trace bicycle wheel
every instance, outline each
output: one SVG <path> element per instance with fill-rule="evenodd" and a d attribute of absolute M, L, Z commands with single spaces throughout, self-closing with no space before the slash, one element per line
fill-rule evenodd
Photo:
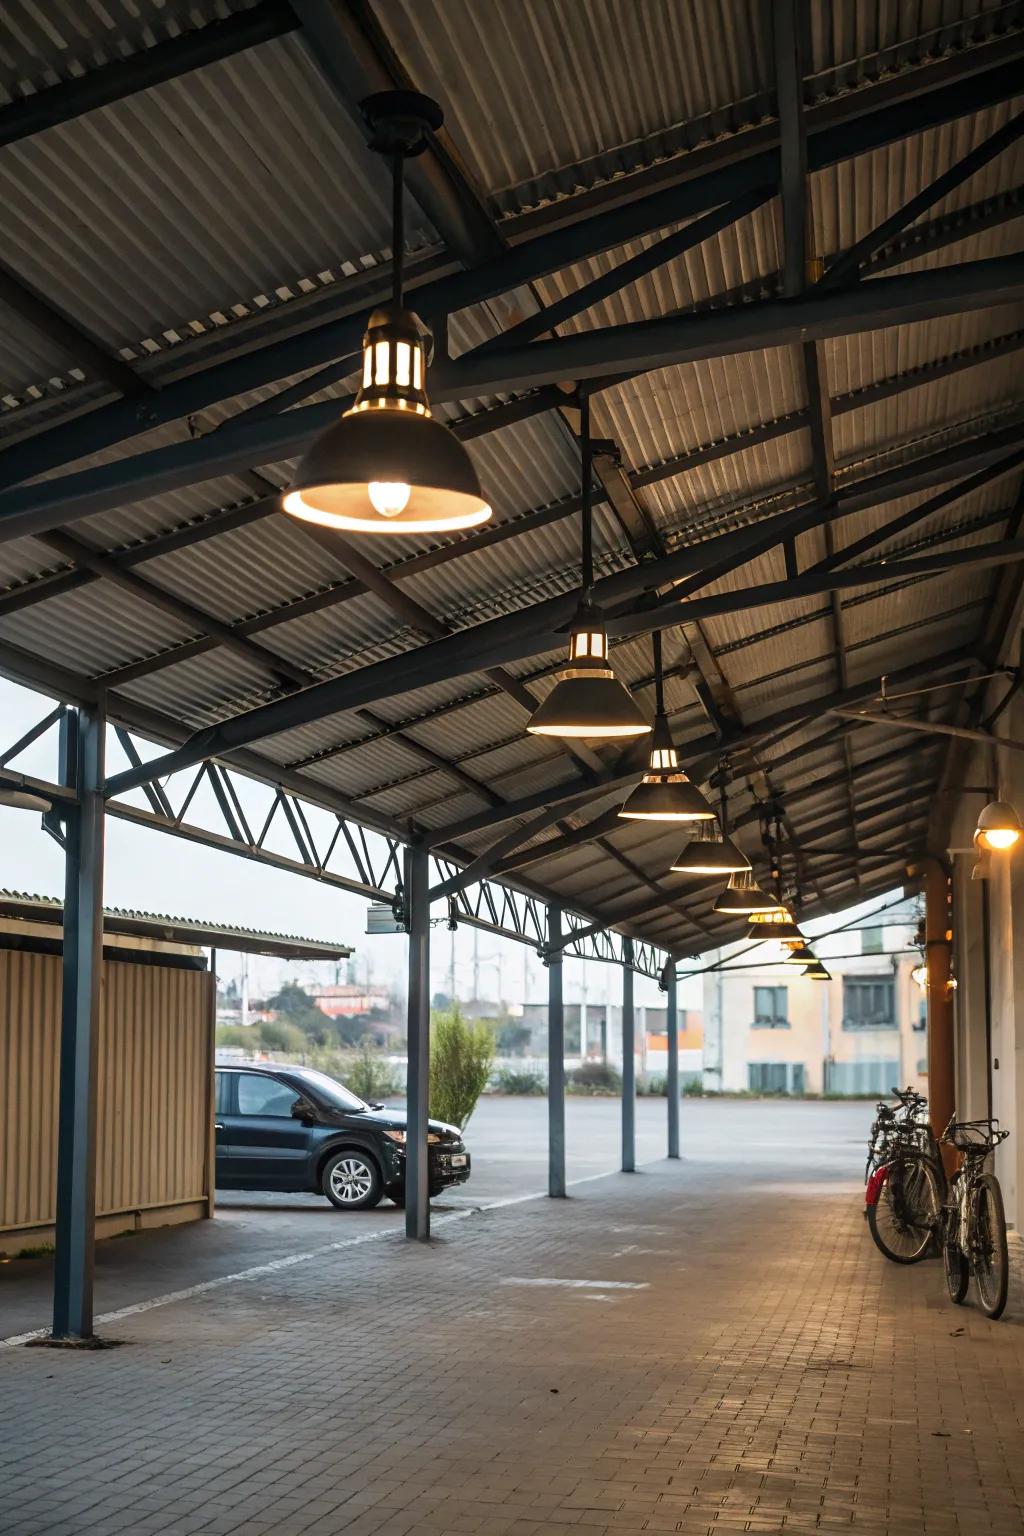
<path fill-rule="evenodd" d="M 1002 1315 L 1007 1301 L 1009 1265 L 1004 1210 L 999 1182 L 993 1174 L 984 1174 L 979 1181 L 973 1209 L 974 1237 L 973 1247 L 975 1275 L 981 1307 L 990 1318 L 997 1319 Z"/>
<path fill-rule="evenodd" d="M 961 1249 L 959 1241 L 959 1217 L 956 1207 L 946 1212 L 943 1230 L 943 1239 L 942 1243 L 945 1277 L 950 1300 L 955 1304 L 962 1304 L 966 1297 L 969 1283 L 969 1268 L 967 1260 Z"/>
<path fill-rule="evenodd" d="M 933 1234 L 939 1219 L 941 1204 L 935 1172 L 926 1162 L 916 1160 L 893 1164 L 880 1190 L 878 1202 L 868 1208 L 868 1222 L 873 1240 L 886 1258 L 895 1263 L 910 1264 L 919 1262 L 927 1256 Z"/>

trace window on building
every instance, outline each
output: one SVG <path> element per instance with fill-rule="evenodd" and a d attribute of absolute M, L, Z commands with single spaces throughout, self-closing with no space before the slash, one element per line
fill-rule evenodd
<path fill-rule="evenodd" d="M 925 1031 L 927 1027 L 927 999 L 921 996 L 918 1006 L 918 1015 L 916 1020 L 911 1024 L 914 1031 L 921 1032 Z"/>
<path fill-rule="evenodd" d="M 754 986 L 754 1027 L 765 1028 L 789 1028 L 787 986 Z"/>
<path fill-rule="evenodd" d="M 884 932 L 881 926 L 865 927 L 861 932 L 861 946 L 862 954 L 879 954 L 884 952 L 883 938 Z"/>
<path fill-rule="evenodd" d="M 883 1029 L 895 1027 L 894 983 L 892 976 L 845 976 L 843 986 L 843 1029 Z"/>

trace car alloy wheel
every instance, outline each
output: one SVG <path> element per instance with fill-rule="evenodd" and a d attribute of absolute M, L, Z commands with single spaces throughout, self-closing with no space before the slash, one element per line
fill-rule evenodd
<path fill-rule="evenodd" d="M 364 1200 L 369 1196 L 373 1186 L 373 1172 L 367 1163 L 361 1158 L 350 1156 L 339 1160 L 331 1170 L 330 1181 L 332 1190 L 342 1204 L 354 1204 Z"/>

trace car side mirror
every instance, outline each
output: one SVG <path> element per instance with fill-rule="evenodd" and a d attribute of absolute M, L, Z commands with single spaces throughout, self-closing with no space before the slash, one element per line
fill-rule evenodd
<path fill-rule="evenodd" d="M 292 1117 L 301 1121 L 305 1124 L 314 1124 L 314 1119 L 312 1105 L 307 1101 L 300 1099 L 293 1104 L 291 1111 Z"/>

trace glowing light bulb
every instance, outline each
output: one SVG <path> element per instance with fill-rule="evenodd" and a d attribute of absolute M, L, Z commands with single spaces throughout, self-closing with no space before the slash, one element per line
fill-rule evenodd
<path fill-rule="evenodd" d="M 1017 843 L 1020 837 L 1020 833 L 1017 829 L 1008 827 L 1002 828 L 995 827 L 982 831 L 979 835 L 979 841 L 988 848 L 999 851 L 1009 849 Z"/>
<path fill-rule="evenodd" d="M 367 488 L 370 501 L 377 512 L 383 517 L 394 517 L 399 515 L 405 510 L 411 495 L 411 485 L 401 482 L 375 482 L 368 482 Z"/>

